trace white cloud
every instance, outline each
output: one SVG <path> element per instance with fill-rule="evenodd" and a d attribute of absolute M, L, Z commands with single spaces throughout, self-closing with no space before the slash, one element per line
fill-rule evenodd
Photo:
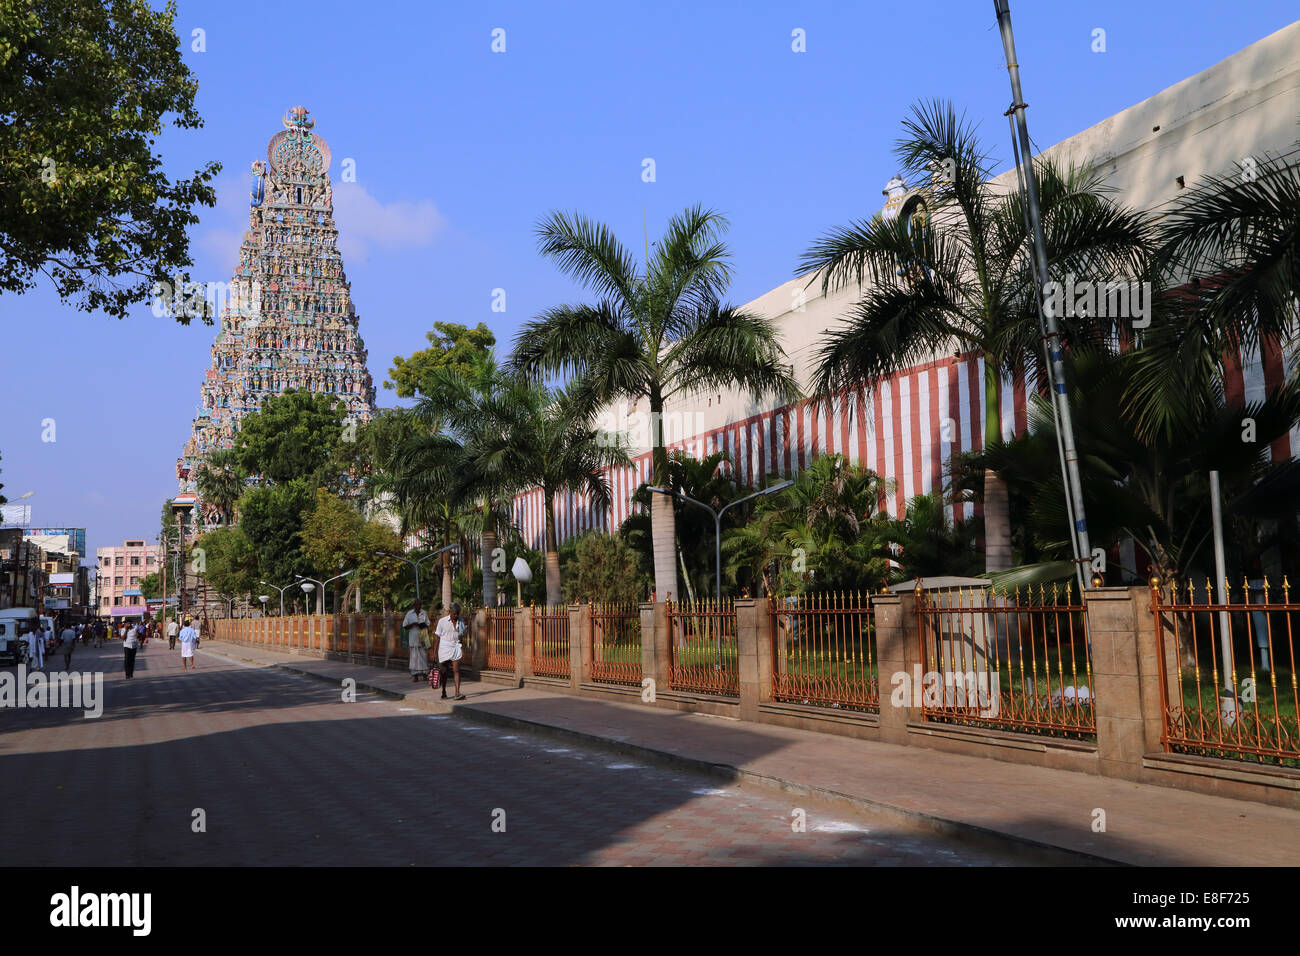
<path fill-rule="evenodd" d="M 428 245 L 448 223 L 432 201 L 382 203 L 357 183 L 342 183 L 334 187 L 335 218 L 339 231 L 339 245 L 345 264 L 350 260 L 361 262 L 367 261 L 371 244 L 386 247 Z"/>
<path fill-rule="evenodd" d="M 383 204 L 357 183 L 335 183 L 333 192 L 335 217 L 339 232 L 339 247 L 346 264 L 368 262 L 371 247 L 427 246 L 448 223 L 432 201 L 399 201 Z M 248 226 L 250 177 L 246 174 L 225 173 L 218 177 L 214 184 L 217 194 L 216 208 L 199 213 L 204 225 L 195 237 L 195 248 L 217 264 L 224 278 L 238 263 L 240 245 Z"/>

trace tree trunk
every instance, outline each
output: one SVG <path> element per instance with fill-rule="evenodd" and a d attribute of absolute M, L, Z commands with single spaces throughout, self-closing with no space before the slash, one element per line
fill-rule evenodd
<path fill-rule="evenodd" d="M 994 471 L 986 470 L 984 477 L 984 531 L 986 572 L 1006 570 L 1012 566 L 1012 556 L 1008 489 L 1006 483 Z M 985 425 L 983 438 L 985 447 L 1000 441 L 1002 436 L 999 394 L 999 370 L 992 356 L 986 353 L 984 357 L 985 399 Z"/>
<path fill-rule="evenodd" d="M 546 603 L 551 606 L 562 604 L 561 572 L 558 551 L 558 546 L 552 494 L 546 490 L 545 508 L 544 557 L 546 588 Z"/>
<path fill-rule="evenodd" d="M 496 606 L 498 589 L 496 571 L 492 564 L 496 559 L 497 539 L 494 533 L 485 531 L 481 538 L 483 606 L 489 608 Z"/>
<path fill-rule="evenodd" d="M 984 476 L 984 514 L 986 571 L 991 572 L 1005 570 L 1012 566 L 1012 551 L 1010 535 L 1009 495 L 1006 483 L 993 470 L 986 470 Z"/>
<path fill-rule="evenodd" d="M 675 502 L 667 495 L 651 493 L 651 524 L 656 600 L 662 602 L 679 596 L 678 591 L 676 562 L 677 554 L 675 531 Z M 667 450 L 663 442 L 662 402 L 652 395 L 650 399 L 653 485 L 665 489 L 669 486 L 669 460 Z"/>
<path fill-rule="evenodd" d="M 452 600 L 452 581 L 453 575 L 450 551 L 444 551 L 441 556 L 442 570 L 441 597 L 443 614 L 448 613 Z M 449 531 L 444 530 L 442 545 L 444 548 L 451 543 Z"/>

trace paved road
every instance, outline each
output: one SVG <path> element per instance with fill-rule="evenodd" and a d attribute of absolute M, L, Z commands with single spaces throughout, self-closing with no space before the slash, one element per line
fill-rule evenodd
<path fill-rule="evenodd" d="M 178 654 L 155 642 L 138 656 L 135 679 L 124 680 L 120 646 L 77 651 L 73 668 L 104 671 L 106 705 L 99 720 L 66 710 L 0 710 L 0 805 L 27 813 L 0 813 L 0 856 L 7 865 L 527 865 L 730 864 L 999 865 L 1015 861 L 950 840 L 759 788 L 743 788 L 546 738 L 415 711 L 390 700 L 362 697 L 349 704 L 327 684 L 200 653 L 198 671 L 181 672 Z M 794 808 L 806 811 L 806 832 L 793 832 Z M 195 810 L 206 815 L 206 832 L 194 832 Z M 505 832 L 492 830 L 504 811 Z"/>

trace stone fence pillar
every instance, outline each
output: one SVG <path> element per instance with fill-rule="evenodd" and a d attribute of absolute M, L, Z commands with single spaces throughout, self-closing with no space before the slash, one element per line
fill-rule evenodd
<path fill-rule="evenodd" d="M 758 721 L 759 716 L 759 704 L 771 700 L 771 640 L 766 601 L 750 598 L 735 600 L 738 678 L 740 703 L 739 716 L 742 720 Z M 763 663 L 765 659 L 767 663 L 765 681 Z"/>
<path fill-rule="evenodd" d="M 582 685 L 591 682 L 590 672 L 592 632 L 591 622 L 592 616 L 592 607 L 590 603 L 583 605 L 571 605 L 569 611 L 570 686 L 575 691 Z"/>
<path fill-rule="evenodd" d="M 915 591 L 883 594 L 872 598 L 877 652 L 877 679 L 879 698 L 879 728 L 881 741 L 901 745 L 908 744 L 907 723 L 920 720 L 922 700 L 915 691 L 923 686 L 924 678 Z"/>
<path fill-rule="evenodd" d="M 656 692 L 666 691 L 670 688 L 669 671 L 669 635 L 665 603 L 656 603 L 643 603 L 639 605 L 642 641 L 642 677 L 651 679 Z"/>
<path fill-rule="evenodd" d="M 487 670 L 488 642 L 487 609 L 478 609 L 469 623 L 469 630 L 471 651 L 470 655 L 472 668 L 479 673 Z"/>
<path fill-rule="evenodd" d="M 532 674 L 532 607 L 518 607 L 515 613 L 515 678 L 520 681 Z"/>
<path fill-rule="evenodd" d="M 1098 744 L 1098 768 L 1102 774 L 1136 781 L 1143 777 L 1143 754 L 1162 751 L 1163 714 L 1162 710 L 1160 661 L 1157 649 L 1150 588 L 1143 586 L 1102 588 L 1087 591 L 1087 610 Z M 1171 684 L 1178 679 L 1173 646 L 1166 648 L 1166 673 Z M 1176 687 L 1166 685 L 1167 692 L 1176 694 Z"/>

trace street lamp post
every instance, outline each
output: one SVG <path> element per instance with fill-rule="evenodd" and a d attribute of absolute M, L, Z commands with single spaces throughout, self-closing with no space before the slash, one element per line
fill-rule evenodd
<path fill-rule="evenodd" d="M 322 599 L 324 595 L 324 588 L 330 583 L 345 577 L 353 573 L 355 569 L 351 569 L 327 580 L 322 585 Z M 337 588 L 336 590 L 336 604 L 335 613 L 338 614 L 338 599 Z"/>
<path fill-rule="evenodd" d="M 266 611 L 265 610 L 266 604 L 269 600 L 269 595 L 260 595 L 258 599 L 262 606 L 262 614 L 265 619 L 266 616 Z"/>
<path fill-rule="evenodd" d="M 455 543 L 434 551 L 427 555 L 417 561 L 401 556 L 388 553 L 376 551 L 375 554 L 385 556 L 406 562 L 412 566 L 414 570 L 415 578 L 416 600 L 420 600 L 419 565 L 428 560 L 436 556 L 459 546 L 460 545 Z"/>
<path fill-rule="evenodd" d="M 730 503 L 717 510 L 705 503 L 692 498 L 682 493 L 656 487 L 649 487 L 649 491 L 671 497 L 675 497 L 704 509 L 713 517 L 715 524 L 715 584 L 716 598 L 720 604 L 722 597 L 721 558 L 721 524 L 723 515 L 731 508 L 762 496 L 778 492 L 793 485 L 793 481 L 787 480 Z"/>
<path fill-rule="evenodd" d="M 278 591 L 280 595 L 280 617 L 284 617 L 284 592 L 288 586 L 282 588 L 269 583 L 262 579 L 259 583 L 272 588 Z"/>
<path fill-rule="evenodd" d="M 1013 145 L 1023 157 L 1024 164 L 1022 187 L 1037 279 L 1040 283 L 1039 307 L 1049 376 L 1063 462 L 1067 508 L 1073 524 L 1072 535 L 1076 573 L 1081 592 L 1092 585 L 1083 567 L 1092 557 L 1083 496 L 1078 453 L 1066 383 L 1066 371 L 1059 318 L 1048 299 L 1049 263 L 1041 217 L 1039 192 L 1027 122 L 1009 9 L 1009 0 L 994 0 L 1012 94 L 1012 103 L 1007 113 L 1013 115 L 1016 134 Z"/>
<path fill-rule="evenodd" d="M 309 596 L 321 582 L 315 580 L 298 574 L 296 578 L 302 590 Z M 317 598 L 317 603 L 318 613 L 320 610 L 320 603 L 324 593 L 324 589 L 321 585 L 321 591 Z M 308 612 L 310 615 L 310 608 Z"/>

